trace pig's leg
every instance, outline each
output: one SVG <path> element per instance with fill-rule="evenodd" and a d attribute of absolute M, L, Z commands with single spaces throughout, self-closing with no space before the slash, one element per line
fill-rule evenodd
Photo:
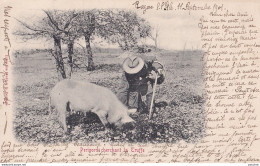
<path fill-rule="evenodd" d="M 110 124 L 107 119 L 108 117 L 107 111 L 100 110 L 99 109 L 97 113 L 96 113 L 99 117 L 101 121 L 105 127 L 105 133 L 109 132 L 110 131 L 108 130 L 113 128 L 113 124 Z"/>
<path fill-rule="evenodd" d="M 106 119 L 107 112 L 102 110 L 97 106 L 96 106 L 90 111 L 98 115 L 99 118 L 103 125 L 106 126 L 108 124 L 107 117 Z"/>
<path fill-rule="evenodd" d="M 66 103 L 60 102 L 57 107 L 58 108 L 56 108 L 59 113 L 59 120 L 65 132 L 67 132 L 66 118 L 66 114 L 67 108 L 66 110 L 67 105 Z"/>
<path fill-rule="evenodd" d="M 105 111 L 99 110 L 96 112 L 94 113 L 96 113 L 103 124 L 105 126 L 109 125 L 108 124 L 107 118 L 106 117 L 107 113 Z"/>

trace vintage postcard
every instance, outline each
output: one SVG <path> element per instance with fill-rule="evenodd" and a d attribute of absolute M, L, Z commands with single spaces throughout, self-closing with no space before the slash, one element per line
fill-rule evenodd
<path fill-rule="evenodd" d="M 70 0 L 1 0 L 0 5 L 0 70 L 1 74 L 0 113 L 0 142 L 1 148 L 0 163 L 145 163 L 244 163 L 257 166 L 260 162 L 260 45 L 260 1 L 227 1 L 137 0 Z"/>

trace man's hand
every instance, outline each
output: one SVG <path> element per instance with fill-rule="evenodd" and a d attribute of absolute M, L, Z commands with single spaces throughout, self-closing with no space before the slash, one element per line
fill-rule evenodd
<path fill-rule="evenodd" d="M 148 77 L 151 79 L 155 79 L 157 74 L 154 70 L 152 70 Z"/>
<path fill-rule="evenodd" d="M 165 70 L 161 69 L 156 70 L 158 71 L 158 74 L 163 74 L 163 71 Z"/>

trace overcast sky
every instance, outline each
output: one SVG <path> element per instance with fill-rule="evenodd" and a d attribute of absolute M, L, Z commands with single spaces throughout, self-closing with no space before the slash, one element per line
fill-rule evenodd
<path fill-rule="evenodd" d="M 200 47 L 200 33 L 199 29 L 197 25 L 199 20 L 199 15 L 189 15 L 188 13 L 184 12 L 178 13 L 161 11 L 161 12 L 155 11 L 157 12 L 147 12 L 146 14 L 142 15 L 141 16 L 145 18 L 151 23 L 153 27 L 158 27 L 159 31 L 159 36 L 158 41 L 159 47 L 166 49 L 185 49 L 190 49 Z"/>

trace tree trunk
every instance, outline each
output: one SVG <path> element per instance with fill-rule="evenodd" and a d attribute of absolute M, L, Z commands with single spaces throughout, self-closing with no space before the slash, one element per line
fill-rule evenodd
<path fill-rule="evenodd" d="M 88 64 L 87 70 L 89 71 L 93 71 L 95 68 L 93 60 L 93 56 L 90 44 L 90 35 L 85 35 L 86 48 L 87 52 Z"/>
<path fill-rule="evenodd" d="M 62 56 L 61 45 L 61 39 L 58 37 L 54 35 L 53 34 L 54 44 L 54 54 L 56 61 L 56 66 L 58 73 L 59 74 L 61 78 L 65 79 L 66 78 L 66 74 L 64 66 L 64 64 Z"/>
<path fill-rule="evenodd" d="M 155 44 L 155 49 L 157 50 L 158 45 L 157 40 L 158 42 L 158 29 L 156 29 Z"/>
<path fill-rule="evenodd" d="M 129 50 L 127 41 L 125 39 L 124 43 L 125 41 L 125 46 L 124 50 L 128 51 Z"/>
<path fill-rule="evenodd" d="M 73 49 L 74 41 L 69 41 L 68 46 L 67 44 L 68 50 L 68 59 L 69 69 L 68 74 L 69 78 L 70 78 L 73 72 Z"/>
<path fill-rule="evenodd" d="M 157 45 L 157 37 L 155 40 L 155 49 L 156 51 L 158 46 Z"/>

